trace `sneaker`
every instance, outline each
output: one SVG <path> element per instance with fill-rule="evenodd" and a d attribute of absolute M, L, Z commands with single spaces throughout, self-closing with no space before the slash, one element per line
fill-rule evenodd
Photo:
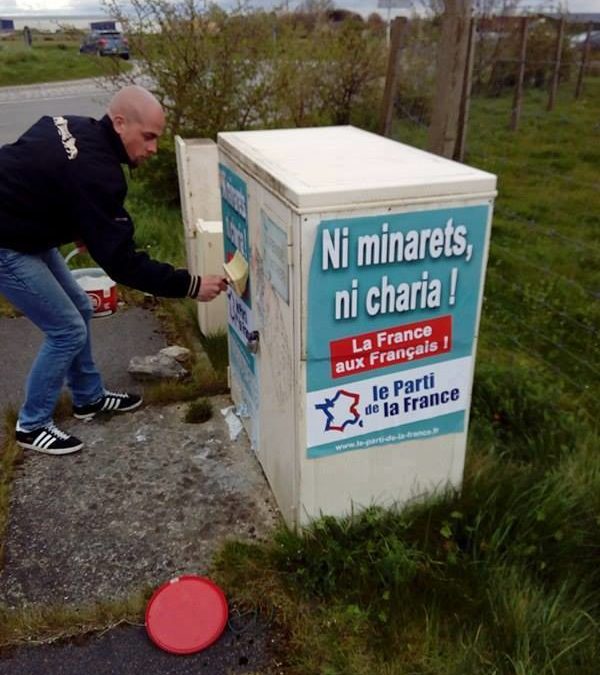
<path fill-rule="evenodd" d="M 51 422 L 33 431 L 23 431 L 17 426 L 15 434 L 17 444 L 24 448 L 52 455 L 62 455 L 72 453 L 80 450 L 83 446 L 83 442 L 77 438 L 67 433 L 62 431 Z"/>
<path fill-rule="evenodd" d="M 142 397 L 134 394 L 106 391 L 104 395 L 99 400 L 94 403 L 82 406 L 73 406 L 73 415 L 78 419 L 84 420 L 93 418 L 98 412 L 124 412 L 131 411 L 139 407 L 142 402 Z"/>

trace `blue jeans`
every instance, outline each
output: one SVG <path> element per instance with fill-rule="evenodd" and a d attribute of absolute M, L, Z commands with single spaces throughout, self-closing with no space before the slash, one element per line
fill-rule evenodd
<path fill-rule="evenodd" d="M 50 422 L 65 379 L 72 392 L 73 402 L 77 407 L 97 401 L 104 393 L 101 377 L 92 358 L 89 324 L 93 311 L 88 297 L 75 280 L 59 252 L 54 248 L 39 254 L 25 254 L 0 247 L 0 292 L 17 308 L 45 333 L 45 340 L 32 366 L 27 382 L 25 401 L 19 413 L 19 426 L 26 431 L 31 431 Z"/>

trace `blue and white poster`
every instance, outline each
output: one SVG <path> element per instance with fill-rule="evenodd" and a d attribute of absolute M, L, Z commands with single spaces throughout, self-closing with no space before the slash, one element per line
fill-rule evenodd
<path fill-rule="evenodd" d="M 230 286 L 227 291 L 228 305 L 228 322 L 230 366 L 232 376 L 240 386 L 244 402 L 239 414 L 250 418 L 252 422 L 252 443 L 255 448 L 257 435 L 259 390 L 256 370 L 255 355 L 248 349 L 248 338 L 253 331 L 255 324 L 252 307 L 250 278 L 242 296 L 238 296 Z M 219 175 L 223 221 L 223 234 L 225 261 L 229 262 L 238 250 L 249 264 L 251 256 L 248 222 L 248 203 L 246 182 L 224 164 L 219 164 Z"/>
<path fill-rule="evenodd" d="M 471 386 L 474 336 L 483 283 L 483 269 L 490 205 L 481 205 L 321 221 L 318 228 L 309 272 L 307 326 L 307 457 L 314 458 L 381 445 L 463 431 Z"/>

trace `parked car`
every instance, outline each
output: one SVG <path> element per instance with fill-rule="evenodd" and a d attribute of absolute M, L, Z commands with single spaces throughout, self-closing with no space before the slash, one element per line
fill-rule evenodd
<path fill-rule="evenodd" d="M 79 53 L 89 53 L 101 56 L 119 56 L 124 59 L 129 59 L 130 53 L 127 38 L 122 35 L 122 33 L 116 30 L 91 30 L 85 37 L 80 46 Z"/>

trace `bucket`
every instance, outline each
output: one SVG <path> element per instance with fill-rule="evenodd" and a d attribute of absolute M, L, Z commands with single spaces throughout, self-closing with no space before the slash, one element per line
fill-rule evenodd
<path fill-rule="evenodd" d="M 117 311 L 117 294 L 116 283 L 100 268 L 82 268 L 71 270 L 72 275 L 91 300 L 93 311 L 93 318 L 99 318 L 109 316 L 113 314 Z M 77 248 L 66 256 L 65 261 L 68 264 L 73 257 L 84 249 Z"/>

